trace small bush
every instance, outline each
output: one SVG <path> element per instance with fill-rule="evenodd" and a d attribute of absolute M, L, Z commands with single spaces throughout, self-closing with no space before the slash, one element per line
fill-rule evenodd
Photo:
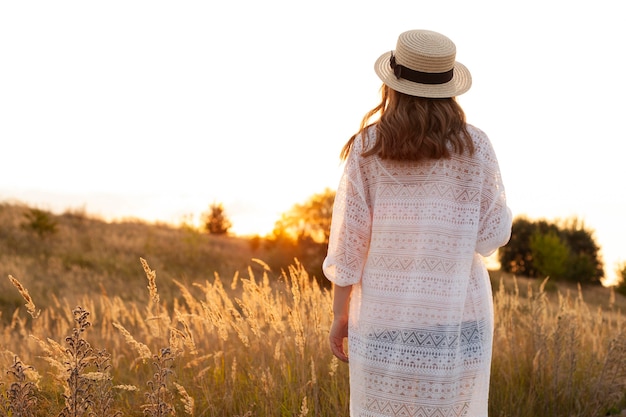
<path fill-rule="evenodd" d="M 518 217 L 513 222 L 510 242 L 499 250 L 499 260 L 503 270 L 510 273 L 533 278 L 542 278 L 549 274 L 554 280 L 566 280 L 576 283 L 600 285 L 604 275 L 603 264 L 599 255 L 599 248 L 595 241 L 592 231 L 576 218 L 558 222 L 549 222 L 545 220 L 532 221 L 523 217 Z"/>
<path fill-rule="evenodd" d="M 53 217 L 51 213 L 39 209 L 31 208 L 25 214 L 24 212 L 25 222 L 21 225 L 25 229 L 33 231 L 41 238 L 57 233 L 58 222 Z"/>
<path fill-rule="evenodd" d="M 544 234 L 536 232 L 531 236 L 530 243 L 531 253 L 534 265 L 540 274 L 544 276 L 548 276 L 554 279 L 563 278 L 567 270 L 567 262 L 570 257 L 570 250 L 566 244 L 554 231 Z"/>

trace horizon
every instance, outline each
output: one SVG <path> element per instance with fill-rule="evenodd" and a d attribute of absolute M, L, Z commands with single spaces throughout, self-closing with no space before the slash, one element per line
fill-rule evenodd
<path fill-rule="evenodd" d="M 58 215 L 68 212 L 78 211 L 91 218 L 109 223 L 122 223 L 126 221 L 140 221 L 149 224 L 163 224 L 174 227 L 178 227 L 191 224 L 199 229 L 201 228 L 200 219 L 202 212 L 206 211 L 213 202 L 224 203 L 219 200 L 208 202 L 202 210 L 197 212 L 181 209 L 175 210 L 169 218 L 154 216 L 138 215 L 136 211 L 120 211 L 116 214 L 103 214 L 107 212 L 106 205 L 101 206 L 100 209 L 91 210 L 86 202 L 82 204 L 71 204 L 80 201 L 81 196 L 72 196 L 66 195 L 67 201 L 57 195 L 57 203 L 52 203 L 48 200 L 37 199 L 37 195 L 48 198 L 54 197 L 49 193 L 26 193 L 22 195 L 28 199 L 6 198 L 0 188 L 0 203 L 17 204 L 23 204 L 30 207 L 48 211 Z M 241 212 L 233 214 L 227 205 L 224 205 L 226 215 L 232 223 L 229 234 L 236 237 L 247 238 L 256 236 L 263 237 L 270 235 L 276 222 L 280 219 L 280 215 L 295 205 L 306 201 L 298 201 L 286 208 L 283 212 L 275 213 L 268 210 L 263 221 L 259 222 L 259 211 L 254 209 L 240 207 Z M 597 232 L 594 228 L 578 216 L 548 217 L 544 216 L 534 217 L 523 214 L 513 214 L 514 218 L 525 217 L 532 221 L 545 220 L 549 222 L 555 222 L 574 219 L 581 220 L 583 228 L 591 233 L 595 243 L 599 246 L 599 255 L 604 267 L 605 275 L 603 279 L 603 286 L 616 285 L 619 281 L 615 270 L 613 275 L 609 273 L 609 265 L 603 255 L 604 250 L 602 242 L 598 241 Z M 126 198 L 120 196 L 118 201 L 110 195 L 103 195 L 99 198 L 91 197 L 90 202 L 105 201 L 112 207 L 117 203 L 128 202 Z M 500 269 L 497 252 L 484 260 L 489 269 Z M 259 228 L 259 224 L 264 224 L 266 228 Z"/>

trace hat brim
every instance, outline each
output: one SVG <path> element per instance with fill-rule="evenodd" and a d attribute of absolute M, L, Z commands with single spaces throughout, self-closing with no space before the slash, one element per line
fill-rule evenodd
<path fill-rule="evenodd" d="M 453 77 L 450 81 L 442 84 L 426 84 L 418 83 L 404 79 L 398 79 L 395 75 L 390 65 L 391 52 L 387 52 L 379 57 L 375 63 L 375 72 L 385 85 L 397 91 L 414 96 L 430 98 L 446 98 L 458 96 L 466 92 L 470 89 L 472 82 L 471 74 L 467 68 L 459 62 L 455 62 Z"/>

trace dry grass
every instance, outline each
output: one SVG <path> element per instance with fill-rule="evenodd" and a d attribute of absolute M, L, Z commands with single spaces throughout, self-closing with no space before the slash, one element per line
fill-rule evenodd
<path fill-rule="evenodd" d="M 348 387 L 347 368 L 333 359 L 326 347 L 326 337 L 330 323 L 331 299 L 329 291 L 320 288 L 298 264 L 291 266 L 279 282 L 271 282 L 266 270 L 259 278 L 250 271 L 246 278 L 236 275 L 227 287 L 219 276 L 189 288 L 179 284 L 181 295 L 168 306 L 160 299 L 156 305 L 158 291 L 156 273 L 143 260 L 152 300 L 146 307 L 102 295 L 97 299 L 84 300 L 89 309 L 75 308 L 70 316 L 66 314 L 68 305 L 45 309 L 27 324 L 17 312 L 11 324 L 3 329 L 4 351 L 0 366 L 5 369 L 33 367 L 29 381 L 22 376 L 6 383 L 19 384 L 26 393 L 23 407 L 37 408 L 37 415 L 86 415 L 98 406 L 103 416 L 131 415 L 274 416 L 279 415 L 326 416 L 347 415 Z M 517 289 L 506 291 L 503 279 L 494 297 L 496 318 L 490 409 L 493 416 L 600 416 L 623 407 L 626 382 L 626 321 L 617 309 L 593 309 L 584 301 L 582 289 L 574 295 L 555 292 L 558 302 L 550 302 L 542 284 L 537 291 L 528 287 L 526 297 Z M 93 346 L 105 347 L 110 354 L 95 353 Z M 19 352 L 21 358 L 18 366 L 13 352 Z M 94 326 L 87 321 L 92 311 Z"/>
<path fill-rule="evenodd" d="M 41 280 L 48 272 L 22 252 L 2 252 L 3 268 L 17 267 L 2 273 L 13 275 L 0 297 L 14 297 L 0 323 L 0 416 L 98 415 L 103 417 L 128 416 L 348 416 L 348 368 L 333 358 L 326 344 L 331 315 L 330 291 L 319 286 L 297 262 L 276 273 L 260 260 L 249 261 L 244 269 L 233 252 L 240 248 L 245 257 L 252 252 L 230 238 L 221 241 L 155 226 L 163 235 L 144 253 L 145 237 L 134 236 L 139 248 L 129 244 L 122 250 L 104 247 L 127 241 L 120 237 L 140 225 L 113 225 L 111 230 L 97 222 L 106 239 L 85 226 L 93 245 L 85 250 L 95 265 L 108 265 L 99 256 L 124 258 L 136 255 L 130 275 L 117 276 L 113 284 L 104 281 L 112 276 L 87 267 L 82 273 L 66 268 L 54 270 L 44 288 L 53 286 L 67 274 L 66 286 L 45 292 L 29 287 L 36 282 L 27 274 L 34 271 Z M 626 299 L 601 288 L 576 288 L 493 274 L 496 325 L 489 415 L 500 417 L 528 417 L 532 416 L 595 417 L 617 412 L 626 407 L 626 321 L 622 313 Z M 178 248 L 188 256 L 204 252 L 203 244 L 227 258 L 220 264 L 231 272 L 209 271 L 211 266 L 192 260 L 186 270 L 182 255 L 167 257 Z M 80 247 L 56 238 L 56 247 L 46 246 L 48 262 Z M 191 237 L 202 243 L 190 253 L 179 240 Z M 62 223 L 58 233 L 70 234 L 71 224 Z M 13 241 L 31 238 L 14 230 Z M 82 280 L 87 271 L 98 276 L 97 280 Z M 182 272 L 167 272 L 169 260 Z M 86 241 L 85 235 L 75 232 L 75 240 Z M 162 268 L 153 266 L 152 256 L 160 261 Z M 10 222 L 0 227 L 5 236 Z"/>
<path fill-rule="evenodd" d="M 263 257 L 263 252 L 252 247 L 248 240 L 225 236 L 211 236 L 186 227 L 176 227 L 160 224 L 149 224 L 136 221 L 125 221 L 109 223 L 72 211 L 59 215 L 49 215 L 57 223 L 56 232 L 42 237 L 24 227 L 30 208 L 23 205 L 0 204 L 0 304 L 0 320 L 8 321 L 14 310 L 25 303 L 6 276 L 11 275 L 21 282 L 41 309 L 58 304 L 57 299 L 75 306 L 85 297 L 94 297 L 104 294 L 112 294 L 124 301 L 147 303 L 150 295 L 145 290 L 146 282 L 142 275 L 142 265 L 137 262 L 139 258 L 149 259 L 152 268 L 159 271 L 161 280 L 160 296 L 171 300 L 179 291 L 173 280 L 189 285 L 216 272 L 222 276 L 231 276 L 235 271 L 245 272 L 250 265 L 250 258 Z"/>
<path fill-rule="evenodd" d="M 266 270 L 259 278 L 250 269 L 246 277 L 236 276 L 226 287 L 217 273 L 213 278 L 190 288 L 180 285 L 181 296 L 168 304 L 158 298 L 156 275 L 144 259 L 151 301 L 144 307 L 104 295 L 84 300 L 84 307 L 74 308 L 73 317 L 66 315 L 67 305 L 44 309 L 38 318 L 27 323 L 16 314 L 12 323 L 3 329 L 5 344 L 0 368 L 8 370 L 13 353 L 19 351 L 23 361 L 38 371 L 37 381 L 38 415 L 87 415 L 96 404 L 108 403 L 108 417 L 120 412 L 124 415 L 274 416 L 279 415 L 347 415 L 347 369 L 340 366 L 325 347 L 330 315 L 330 294 L 311 280 L 301 266 L 296 264 L 284 272 L 279 282 L 272 282 Z M 106 373 L 102 369 L 102 355 L 94 353 L 96 345 L 108 351 Z M 108 391 L 97 385 L 96 381 L 112 384 Z M 93 317 L 93 324 L 86 318 Z"/>
<path fill-rule="evenodd" d="M 607 307 L 593 307 L 584 300 L 582 287 L 577 288 L 577 292 L 553 290 L 549 293 L 545 291 L 547 279 L 536 288 L 536 283 L 528 282 L 522 296 L 517 278 L 507 282 L 513 289 L 508 291 L 503 278 L 494 296 L 496 323 L 490 397 L 490 416 L 587 416 L 592 417 L 619 413 L 622 408 L 626 409 L 626 321 L 617 305 L 615 295 L 610 292 L 604 303 Z M 617 301 L 623 305 L 624 300 L 620 297 Z"/>

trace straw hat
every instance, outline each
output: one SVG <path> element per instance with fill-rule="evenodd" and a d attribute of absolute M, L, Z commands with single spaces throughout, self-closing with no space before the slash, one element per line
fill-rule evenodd
<path fill-rule="evenodd" d="M 444 98 L 458 96 L 468 91 L 471 86 L 471 76 L 468 69 L 460 63 L 455 61 L 456 47 L 450 39 L 436 32 L 425 30 L 410 30 L 399 35 L 395 51 L 388 52 L 379 57 L 375 64 L 375 71 L 384 84 L 395 90 L 409 95 L 430 98 Z"/>

